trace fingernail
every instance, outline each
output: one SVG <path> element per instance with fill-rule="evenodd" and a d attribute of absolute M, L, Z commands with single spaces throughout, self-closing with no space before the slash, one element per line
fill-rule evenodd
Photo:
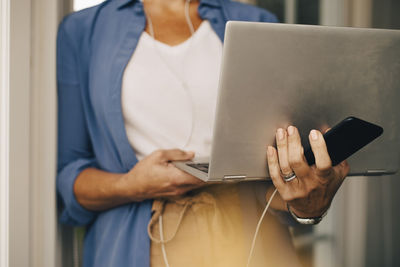
<path fill-rule="evenodd" d="M 268 156 L 273 156 L 274 151 L 272 147 L 270 146 L 269 145 L 267 150 Z"/>
<path fill-rule="evenodd" d="M 196 153 L 193 151 L 187 151 L 187 153 L 188 155 L 192 156 Z"/>
<path fill-rule="evenodd" d="M 291 135 L 294 133 L 295 128 L 293 126 L 289 126 L 288 129 L 288 134 Z"/>
<path fill-rule="evenodd" d="M 283 129 L 279 128 L 277 131 L 278 138 L 279 140 L 283 140 L 284 138 L 284 133 Z"/>
<path fill-rule="evenodd" d="M 318 134 L 316 130 L 311 130 L 310 135 L 311 135 L 311 139 L 314 141 L 318 140 Z"/>

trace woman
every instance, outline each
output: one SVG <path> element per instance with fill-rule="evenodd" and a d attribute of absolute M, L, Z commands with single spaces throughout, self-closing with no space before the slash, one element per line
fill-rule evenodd
<path fill-rule="evenodd" d="M 167 260 L 174 266 L 241 266 L 245 264 L 251 239 L 258 217 L 256 196 L 262 194 L 262 206 L 277 188 L 278 193 L 271 205 L 275 212 L 287 215 L 288 204 L 294 216 L 305 218 L 319 218 L 327 209 L 348 171 L 346 163 L 332 168 L 321 133 L 317 131 L 310 132 L 310 140 L 316 159 L 316 165 L 310 168 L 305 162 L 297 129 L 293 126 L 277 131 L 277 149 L 268 147 L 268 163 L 274 186 L 270 184 L 219 185 L 207 186 L 196 178 L 173 167 L 168 161 L 191 159 L 194 155 L 189 149 L 201 155 L 207 153 L 210 143 L 213 112 L 225 23 L 229 20 L 276 22 L 276 17 L 267 11 L 227 0 L 206 0 L 186 2 L 182 0 L 147 0 L 143 3 L 135 0 L 110 0 L 100 5 L 68 16 L 60 25 L 58 39 L 59 157 L 57 184 L 58 193 L 63 203 L 61 222 L 74 225 L 88 225 L 84 249 L 84 266 L 162 266 Z M 293 266 L 294 262 L 287 228 L 277 222 L 275 216 L 267 216 L 256 258 L 253 264 Z M 165 217 L 165 237 L 171 239 L 165 246 L 165 255 L 159 240 L 164 236 L 158 232 L 160 213 Z M 183 216 L 181 224 L 174 224 L 178 214 Z"/>

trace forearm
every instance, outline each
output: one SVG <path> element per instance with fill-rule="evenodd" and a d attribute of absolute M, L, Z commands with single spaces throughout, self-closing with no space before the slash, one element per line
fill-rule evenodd
<path fill-rule="evenodd" d="M 123 189 L 122 182 L 124 174 L 112 173 L 93 168 L 89 168 L 82 171 L 77 178 L 74 185 L 74 191 L 77 201 L 85 208 L 94 211 L 100 211 L 109 209 L 114 207 L 132 202 L 133 198 L 127 196 Z"/>

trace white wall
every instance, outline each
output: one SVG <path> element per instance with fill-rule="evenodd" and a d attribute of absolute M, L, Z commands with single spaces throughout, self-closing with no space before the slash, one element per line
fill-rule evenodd
<path fill-rule="evenodd" d="M 29 266 L 29 249 L 30 245 L 29 220 L 30 211 L 29 206 L 29 108 L 30 68 L 30 4 L 28 0 L 14 1 L 2 0 L 2 70 L 2 79 L 1 134 L 2 138 L 1 157 L 2 203 L 1 207 L 2 221 L 2 231 L 7 231 L 8 235 L 2 236 L 2 266 Z"/>
<path fill-rule="evenodd" d="M 0 267 L 5 267 L 9 265 L 8 246 L 9 235 L 8 234 L 9 230 L 8 187 L 8 138 L 8 110 L 9 88 L 9 24 L 9 1 L 2 1 L 0 3 Z"/>
<path fill-rule="evenodd" d="M 30 234 L 29 230 L 30 212 L 29 204 L 30 190 L 30 145 L 29 141 L 30 123 L 29 117 L 30 111 L 30 55 L 31 57 L 30 44 L 31 4 L 29 0 L 21 0 L 17 1 L 10 1 L 10 65 L 9 132 L 9 222 L 9 248 L 10 266 L 29 266 L 30 242 Z"/>
<path fill-rule="evenodd" d="M 31 30 L 32 34 L 31 43 L 31 67 L 30 132 L 31 192 L 30 198 L 31 208 L 31 229 L 31 266 L 44 267 L 56 266 L 56 235 L 57 231 L 55 178 L 56 174 L 56 119 L 57 115 L 56 108 L 56 37 L 58 25 L 62 11 L 60 7 L 60 1 L 48 0 L 34 0 L 32 4 Z"/>
<path fill-rule="evenodd" d="M 56 208 L 55 185 L 56 161 L 56 98 L 55 55 L 56 34 L 60 11 L 64 5 L 60 1 L 46 0 L 21 0 L 17 1 L 1 0 L 0 11 L 1 28 L 0 57 L 1 76 L 0 83 L 0 145 L 0 257 L 0 266 L 25 267 L 31 266 L 38 267 L 52 267 L 57 266 L 56 259 Z"/>

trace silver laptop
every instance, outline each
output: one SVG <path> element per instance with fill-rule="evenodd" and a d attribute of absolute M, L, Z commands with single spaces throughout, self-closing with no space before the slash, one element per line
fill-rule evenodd
<path fill-rule="evenodd" d="M 351 168 L 350 175 L 383 175 L 396 173 L 400 164 L 400 78 L 400 31 L 389 30 L 348 28 L 245 22 L 231 22 L 227 23 L 211 154 L 209 159 L 195 159 L 190 162 L 174 162 L 177 167 L 205 181 L 229 181 L 263 179 L 268 179 L 266 159 L 266 146 L 274 144 L 276 128 L 294 125 L 299 128 L 304 144 L 310 130 L 334 125 L 349 116 L 354 116 L 384 127 L 384 134 L 348 159 Z"/>

